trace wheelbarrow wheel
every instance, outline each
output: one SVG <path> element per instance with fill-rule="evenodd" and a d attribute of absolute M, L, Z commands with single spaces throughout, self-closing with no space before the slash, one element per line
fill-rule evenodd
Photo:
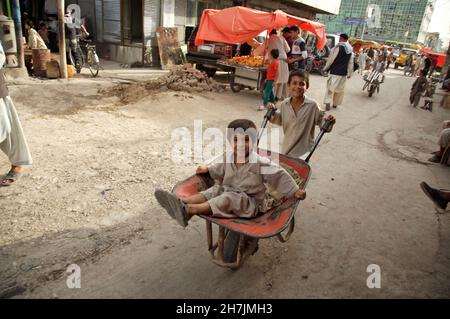
<path fill-rule="evenodd" d="M 224 242 L 223 255 L 223 261 L 226 263 L 231 263 L 236 262 L 239 244 L 240 234 L 236 232 L 232 231 L 229 231 L 226 237 Z"/>
<path fill-rule="evenodd" d="M 226 237 L 224 242 L 223 255 L 223 261 L 226 263 L 233 263 L 237 261 L 237 258 L 239 246 L 239 241 L 241 234 L 230 230 Z M 257 238 L 253 238 L 246 236 L 244 237 L 245 243 L 245 249 L 249 249 L 250 246 L 254 245 L 253 252 L 252 250 L 251 255 L 253 255 L 258 251 L 259 247 Z"/>

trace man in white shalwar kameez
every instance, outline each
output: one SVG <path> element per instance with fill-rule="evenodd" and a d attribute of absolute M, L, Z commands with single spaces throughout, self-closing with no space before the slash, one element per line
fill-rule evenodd
<path fill-rule="evenodd" d="M 11 164 L 11 168 L 7 175 L 0 179 L 0 186 L 9 186 L 20 178 L 23 172 L 23 166 L 30 165 L 32 164 L 32 160 L 22 127 L 12 100 L 9 95 L 3 70 L 3 66 L 6 60 L 6 58 L 2 44 L 0 43 L 0 148 L 6 155 L 8 157 Z"/>
<path fill-rule="evenodd" d="M 343 100 L 345 87 L 347 79 L 351 77 L 353 73 L 354 57 L 352 46 L 348 42 L 348 34 L 340 34 L 340 42 L 334 47 L 329 56 L 325 68 L 324 66 L 324 71 L 329 71 L 330 74 L 327 83 L 327 90 L 324 101 L 327 110 L 330 110 L 330 105 L 332 104 L 334 108 L 342 104 Z"/>

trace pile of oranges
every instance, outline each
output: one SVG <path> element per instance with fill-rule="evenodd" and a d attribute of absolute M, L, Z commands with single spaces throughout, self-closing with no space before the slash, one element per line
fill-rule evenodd
<path fill-rule="evenodd" d="M 238 56 L 240 57 L 236 57 L 228 59 L 227 61 L 231 63 L 239 64 L 248 66 L 253 67 L 260 67 L 264 65 L 264 58 L 261 56 Z"/>

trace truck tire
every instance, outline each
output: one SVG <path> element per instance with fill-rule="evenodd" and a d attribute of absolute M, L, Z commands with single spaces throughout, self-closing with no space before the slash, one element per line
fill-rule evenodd
<path fill-rule="evenodd" d="M 232 91 L 232 92 L 237 93 L 239 93 L 242 89 L 246 88 L 245 87 L 239 84 L 236 84 L 234 81 L 234 73 L 231 77 L 230 82 L 230 87 Z"/>

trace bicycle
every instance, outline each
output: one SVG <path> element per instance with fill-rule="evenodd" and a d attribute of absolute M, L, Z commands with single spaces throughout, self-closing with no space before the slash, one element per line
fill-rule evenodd
<path fill-rule="evenodd" d="M 79 57 L 80 67 L 76 69 L 77 73 L 81 73 L 82 67 L 87 67 L 90 71 L 93 77 L 97 77 L 100 69 L 99 58 L 96 52 L 96 45 L 90 40 L 82 39 L 78 36 L 77 41 L 76 49 Z M 70 61 L 72 65 L 76 65 L 75 64 L 74 58 L 71 50 L 70 49 Z"/>

